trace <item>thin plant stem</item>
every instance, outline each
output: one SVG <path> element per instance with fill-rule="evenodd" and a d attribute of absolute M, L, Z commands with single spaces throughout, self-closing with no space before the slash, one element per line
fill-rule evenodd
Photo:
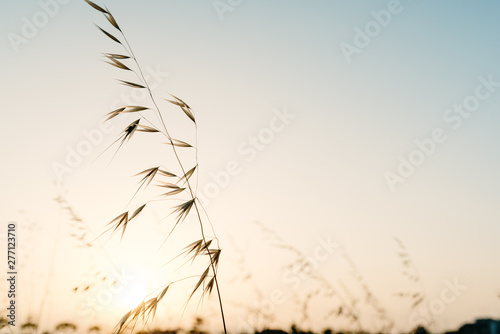
<path fill-rule="evenodd" d="M 122 30 L 120 28 L 120 32 L 124 40 L 133 59 L 139 71 L 141 80 L 144 84 L 151 100 L 159 117 L 159 119 L 164 129 L 164 134 L 170 142 L 174 154 L 183 174 L 191 196 L 194 201 L 194 204 L 200 226 L 201 235 L 205 249 L 210 258 L 210 264 L 214 277 L 218 299 L 224 331 L 224 333 L 227 333 L 226 325 L 223 306 L 217 275 L 217 271 L 215 267 L 213 256 L 208 247 L 203 227 L 202 220 L 198 206 L 196 194 L 193 190 L 189 181 L 186 176 L 186 172 L 168 130 L 156 101 L 153 95 L 150 87 L 144 75 L 141 67 L 128 40 Z M 195 127 L 197 131 L 197 126 L 195 121 Z M 197 161 L 197 152 L 196 150 L 196 163 Z M 216 235 L 215 237 L 218 241 Z"/>

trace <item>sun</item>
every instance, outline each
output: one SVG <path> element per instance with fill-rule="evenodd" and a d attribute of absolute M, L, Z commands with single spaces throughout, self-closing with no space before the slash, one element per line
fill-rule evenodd
<path fill-rule="evenodd" d="M 149 271 L 142 267 L 141 270 L 136 270 L 131 274 L 128 277 L 124 282 L 122 290 L 117 298 L 118 304 L 126 307 L 130 309 L 134 308 L 140 304 L 148 295 L 152 291 L 149 291 L 150 287 L 150 283 L 148 279 L 149 275 L 148 274 Z"/>
<path fill-rule="evenodd" d="M 147 283 L 143 281 L 139 281 L 129 284 L 124 290 L 121 297 L 121 304 L 130 308 L 134 308 L 142 302 L 145 298 L 148 293 L 147 288 Z"/>

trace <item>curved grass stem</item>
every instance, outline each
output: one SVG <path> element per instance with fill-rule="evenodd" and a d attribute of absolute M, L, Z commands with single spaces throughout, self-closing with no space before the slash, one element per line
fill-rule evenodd
<path fill-rule="evenodd" d="M 123 31 L 120 28 L 120 32 L 126 44 L 125 50 L 127 50 L 134 61 L 139 73 L 134 72 L 142 82 L 147 90 L 155 111 L 163 128 L 162 134 L 166 136 L 170 143 L 175 157 L 181 170 L 190 194 L 192 200 L 194 200 L 194 204 L 202 238 L 204 247 L 210 258 L 210 266 L 213 273 L 214 281 L 216 288 L 221 315 L 223 325 L 224 333 L 227 333 L 224 311 L 217 275 L 217 271 L 212 252 L 209 250 L 207 241 L 205 236 L 203 223 L 198 205 L 204 210 L 202 204 L 197 202 L 196 191 L 194 191 L 188 178 L 183 164 L 179 156 L 176 148 L 167 127 L 151 89 L 150 86 L 145 77 L 141 67 Z M 198 164 L 197 144 L 196 147 L 196 166 Z M 214 232 L 215 240 L 219 241 Z M 197 126 L 195 121 L 195 131 L 197 131 Z"/>

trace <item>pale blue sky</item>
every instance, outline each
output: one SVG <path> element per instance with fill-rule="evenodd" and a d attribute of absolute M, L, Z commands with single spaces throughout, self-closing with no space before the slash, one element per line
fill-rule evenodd
<path fill-rule="evenodd" d="M 157 97 L 166 97 L 166 90 L 178 95 L 196 110 L 199 125 L 200 187 L 202 191 L 230 161 L 236 161 L 241 170 L 207 207 L 227 255 L 221 270 L 232 328 L 239 327 L 246 312 L 231 304 L 234 294 L 245 286 L 231 281 L 237 256 L 232 256 L 233 244 L 246 245 L 249 266 L 265 295 L 278 288 L 288 292 L 288 303 L 276 306 L 276 326 L 290 323 L 294 311 L 290 287 L 283 283 L 278 267 L 287 261 L 287 253 L 267 245 L 253 221 L 259 221 L 278 232 L 306 254 L 311 254 L 319 237 L 329 236 L 344 245 L 400 331 L 412 327 L 410 304 L 392 296 L 409 286 L 401 271 L 394 235 L 406 242 L 423 280 L 429 303 L 439 297 L 447 280 L 459 279 L 468 288 L 436 318 L 435 330 L 452 329 L 477 317 L 499 317 L 500 270 L 495 267 L 500 248 L 497 203 L 499 199 L 499 131 L 500 86 L 495 89 L 456 130 L 442 118 L 446 111 L 475 93 L 481 77 L 500 83 L 500 44 L 498 16 L 500 5 L 494 1 L 402 1 L 386 26 L 348 62 L 339 47 L 343 42 L 355 46 L 355 29 L 375 24 L 371 12 L 385 10 L 395 1 L 280 1 L 244 0 L 220 17 L 212 1 L 109 1 L 105 3 L 118 20 L 142 64 L 151 73 Z M 57 229 L 60 233 L 59 245 L 74 253 L 67 218 L 52 199 L 60 191 L 53 168 L 54 162 L 65 163 L 68 152 L 86 140 L 82 132 L 96 130 L 111 106 L 125 102 L 132 91 L 114 82 L 124 74 L 100 61 L 100 52 L 120 52 L 119 46 L 97 31 L 92 23 L 107 27 L 107 22 L 83 1 L 71 0 L 52 8 L 55 14 L 15 50 L 9 40 L 15 34 L 22 37 L 25 22 L 44 18 L 42 2 L 28 1 L 3 1 L 0 13 L 1 30 L 2 120 L 1 212 L 3 220 L 36 221 L 41 229 L 32 236 L 40 264 L 50 258 Z M 93 162 L 128 122 L 118 120 L 86 157 L 64 177 L 64 190 L 74 209 L 96 233 L 127 204 L 136 182 L 128 177 L 141 170 L 141 161 L 153 162 L 154 149 L 148 151 L 133 142 L 108 168 L 110 153 Z M 447 138 L 404 183 L 397 183 L 393 192 L 385 179 L 386 172 L 397 172 L 400 156 L 407 158 L 418 149 L 414 141 L 430 138 L 434 128 L 442 128 Z M 59 304 L 78 305 L 68 292 L 80 280 L 64 268 L 63 254 L 55 261 L 61 296 L 50 301 L 50 322 L 74 314 L 69 307 L 62 310 Z M 257 136 L 283 109 L 294 116 L 249 162 L 250 137 Z M 349 275 L 333 257 L 317 269 L 334 282 L 349 282 Z M 317 315 L 328 308 L 329 301 L 317 302 Z M 315 329 L 330 325 L 318 315 Z M 108 250 L 120 260 L 117 242 Z M 361 314 L 366 327 L 372 326 L 368 313 Z M 155 211 L 143 218 L 154 226 Z M 248 292 L 246 303 L 253 306 L 256 298 Z M 149 249 L 130 235 L 132 245 Z M 143 240 L 148 231 L 136 231 Z M 87 317 L 80 322 L 103 321 Z"/>

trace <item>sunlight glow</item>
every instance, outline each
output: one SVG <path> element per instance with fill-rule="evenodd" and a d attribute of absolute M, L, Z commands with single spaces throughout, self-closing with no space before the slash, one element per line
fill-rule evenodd
<path fill-rule="evenodd" d="M 123 293 L 121 297 L 121 303 L 129 308 L 133 308 L 143 301 L 147 294 L 147 283 L 139 281 L 131 284 Z"/>
<path fill-rule="evenodd" d="M 132 278 L 126 282 L 125 287 L 118 297 L 118 301 L 119 305 L 124 306 L 130 309 L 134 308 L 140 304 L 147 296 L 149 292 L 150 287 L 150 283 L 147 278 L 150 276 L 146 273 L 149 271 L 145 268 L 141 268 L 141 270 L 137 270 L 132 274 Z"/>

